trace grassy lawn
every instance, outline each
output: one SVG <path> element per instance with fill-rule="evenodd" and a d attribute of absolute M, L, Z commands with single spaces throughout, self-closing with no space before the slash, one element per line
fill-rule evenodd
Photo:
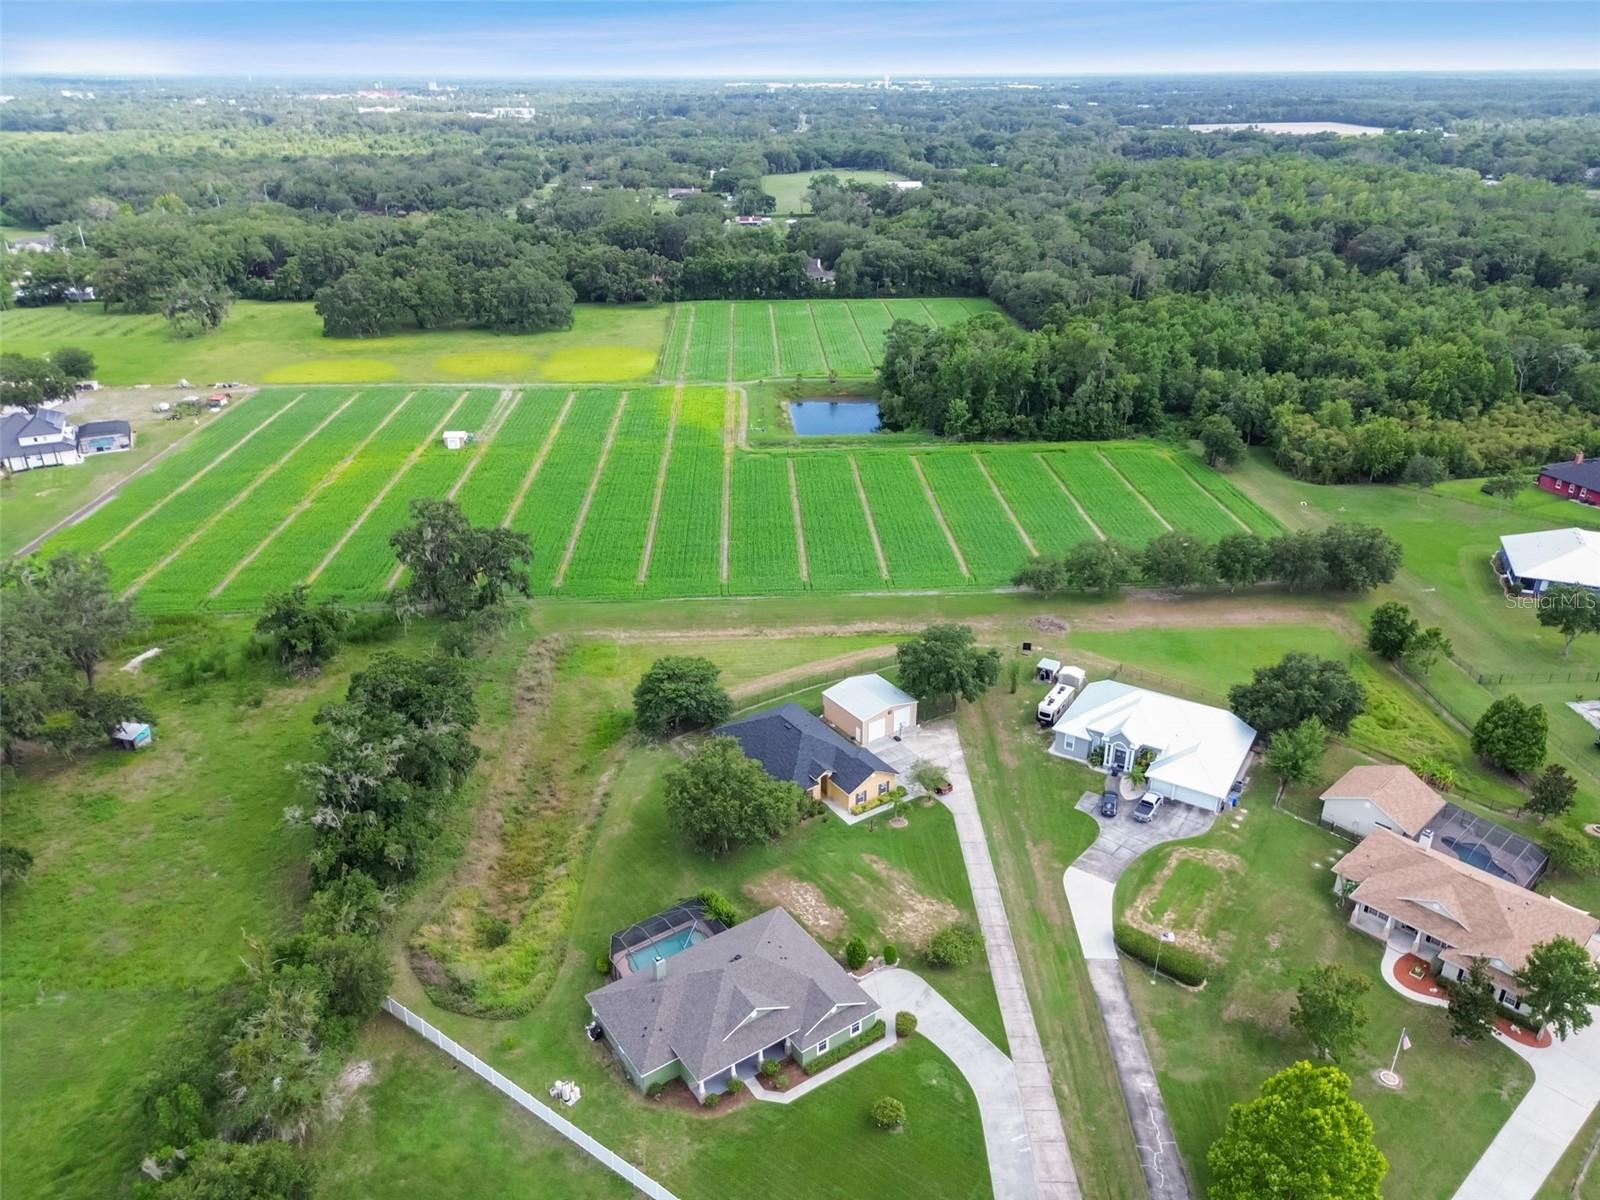
<path fill-rule="evenodd" d="M 1097 836 L 1094 820 L 1072 807 L 1083 791 L 1098 787 L 1098 776 L 1077 765 L 1047 756 L 1032 715 L 1037 699 L 1031 686 L 1010 695 L 1003 685 L 977 705 L 962 707 L 958 716 L 963 747 L 979 805 L 1079 1182 L 1086 1197 L 1142 1197 L 1144 1185 L 1126 1107 L 1118 1088 L 1110 1051 L 1061 884 L 1064 870 Z"/>
<path fill-rule="evenodd" d="M 811 212 L 805 193 L 812 179 L 818 176 L 832 174 L 842 183 L 851 182 L 868 185 L 881 185 L 904 177 L 889 172 L 847 169 L 831 169 L 827 170 L 766 175 L 761 180 L 762 190 L 777 200 L 776 212 L 780 215 L 793 215 Z"/>
<path fill-rule="evenodd" d="M 1242 828 L 1224 820 L 1203 838 L 1151 852 L 1134 863 L 1117 888 L 1118 911 L 1126 911 L 1180 847 L 1198 847 L 1242 862 L 1244 872 L 1210 906 L 1198 928 L 1186 925 L 1181 911 L 1171 916 L 1180 937 L 1208 942 L 1221 965 L 1199 991 L 1152 979 L 1146 968 L 1124 963 L 1127 983 L 1138 1008 L 1177 1137 L 1198 1190 L 1210 1183 L 1204 1153 L 1223 1128 L 1229 1105 L 1252 1098 L 1265 1078 L 1309 1053 L 1309 1048 L 1287 1023 L 1297 979 L 1312 966 L 1331 961 L 1365 973 L 1374 981 L 1365 1003 L 1369 1019 L 1362 1043 L 1343 1067 L 1354 1079 L 1354 1093 L 1375 1120 L 1377 1141 L 1391 1162 L 1384 1193 L 1411 1198 L 1448 1198 L 1532 1082 L 1532 1073 L 1520 1059 L 1496 1044 L 1464 1048 L 1451 1038 L 1444 1010 L 1424 1007 L 1401 998 L 1378 979 L 1381 944 L 1348 929 L 1331 893 L 1328 866 L 1349 844 L 1269 807 L 1273 786 L 1262 780 L 1247 797 Z M 1372 1074 L 1388 1063 L 1403 1025 L 1414 1043 L 1399 1064 L 1405 1087 L 1395 1093 L 1378 1086 Z M 1440 1121 L 1441 1103 L 1448 1103 L 1449 1121 Z"/>
<path fill-rule="evenodd" d="M 1592 1161 L 1580 1187 L 1577 1180 L 1587 1160 L 1592 1160 L 1597 1142 L 1600 1138 L 1600 1111 L 1593 1113 L 1536 1195 L 1534 1200 L 1593 1200 L 1600 1195 L 1600 1175 Z"/>
<path fill-rule="evenodd" d="M 214 380 L 238 379 L 254 383 L 369 383 L 419 381 L 522 382 L 627 382 L 647 380 L 654 372 L 670 309 L 667 305 L 578 305 L 572 329 L 532 335 L 500 334 L 474 330 L 421 331 L 364 339 L 323 338 L 320 319 L 310 303 L 239 301 L 220 329 L 205 338 L 176 339 L 161 316 L 106 314 L 97 307 L 14 309 L 0 313 L 0 336 L 9 351 L 35 355 L 62 345 L 79 345 L 95 354 L 99 379 L 109 385 L 145 383 L 166 384 L 184 376 L 202 387 Z"/>
<path fill-rule="evenodd" d="M 158 659 L 136 681 L 119 675 L 117 685 L 138 687 L 159 716 L 155 744 L 135 756 L 108 750 L 65 761 L 37 750 L 0 781 L 0 817 L 7 839 L 34 854 L 32 873 L 8 894 L 0 918 L 6 952 L 0 970 L 0 1048 L 7 1066 L 0 1084 L 9 1151 L 0 1162 L 0 1189 L 10 1194 L 97 1197 L 117 1194 L 143 1151 L 140 1082 L 191 1015 L 238 973 L 242 931 L 272 935 L 288 921 L 302 891 L 307 833 L 283 826 L 282 810 L 295 796 L 284 765 L 307 757 L 315 708 L 338 692 L 368 654 L 352 647 L 334 670 L 313 683 L 289 686 L 255 676 L 186 691 L 162 682 Z"/>

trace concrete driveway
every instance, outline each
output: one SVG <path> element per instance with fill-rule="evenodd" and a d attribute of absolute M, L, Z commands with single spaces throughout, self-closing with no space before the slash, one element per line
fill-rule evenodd
<path fill-rule="evenodd" d="M 1076 806 L 1094 818 L 1101 830 L 1095 842 L 1064 872 L 1063 885 L 1118 1074 L 1119 1084 L 1129 1111 L 1142 1166 L 1152 1200 L 1189 1200 L 1191 1191 L 1139 1021 L 1127 988 L 1114 936 L 1116 880 L 1137 856 L 1162 843 L 1198 836 L 1211 828 L 1217 814 L 1170 802 L 1164 803 L 1148 824 L 1133 820 L 1125 804 L 1114 819 L 1099 816 L 1099 793 L 1083 793 Z"/>
<path fill-rule="evenodd" d="M 954 1007 L 915 973 L 898 967 L 877 970 L 861 981 L 861 985 L 882 1007 L 884 1018 L 892 1027 L 895 1011 L 910 1011 L 918 1017 L 918 1036 L 925 1036 L 953 1061 L 974 1091 L 979 1106 L 993 1193 L 998 1199 L 1037 1200 L 1042 1196 L 1035 1175 L 1026 1114 L 1014 1064 Z"/>
<path fill-rule="evenodd" d="M 951 794 L 938 798 L 953 816 L 1017 1080 L 1027 1127 L 1036 1192 L 1028 1193 L 1049 1200 L 1078 1197 L 1080 1193 L 1053 1088 L 985 834 L 954 721 L 944 720 L 918 727 L 899 741 L 878 742 L 871 749 L 904 774 L 917 759 L 931 760 L 947 769 L 952 785 Z M 996 1196 L 1002 1200 L 1007 1196 L 996 1179 Z"/>

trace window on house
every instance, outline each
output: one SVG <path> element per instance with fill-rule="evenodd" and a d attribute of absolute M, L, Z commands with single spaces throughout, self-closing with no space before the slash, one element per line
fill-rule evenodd
<path fill-rule="evenodd" d="M 827 1051 L 829 1043 L 828 1039 L 824 1039 L 817 1045 L 817 1053 L 820 1054 Z"/>
<path fill-rule="evenodd" d="M 861 1029 L 861 1022 L 856 1022 L 851 1027 L 850 1033 L 853 1035 L 859 1034 Z"/>
<path fill-rule="evenodd" d="M 867 795 L 866 791 L 864 789 L 855 795 L 855 800 L 858 802 L 862 802 L 866 799 Z"/>
<path fill-rule="evenodd" d="M 890 786 L 888 781 L 881 781 L 878 787 L 878 794 L 881 795 L 885 794 L 889 791 Z"/>

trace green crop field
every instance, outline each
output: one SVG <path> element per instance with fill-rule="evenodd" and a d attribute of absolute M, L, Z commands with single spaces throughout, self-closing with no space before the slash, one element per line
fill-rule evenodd
<path fill-rule="evenodd" d="M 824 170 L 765 175 L 761 180 L 762 190 L 777 200 L 776 212 L 782 215 L 808 214 L 811 210 L 804 193 L 814 177 L 833 174 L 842 183 L 850 182 L 878 186 L 904 177 L 889 172 L 866 170 L 832 169 Z"/>
<path fill-rule="evenodd" d="M 715 382 L 800 376 L 819 377 L 831 372 L 844 378 L 868 378 L 881 360 L 884 337 L 895 320 L 909 320 L 932 326 L 948 326 L 982 313 L 1000 311 L 988 300 L 949 299 L 917 300 L 709 301 L 676 304 L 656 369 L 659 381 Z"/>
<path fill-rule="evenodd" d="M 476 524 L 509 526 L 531 537 L 535 593 L 592 599 L 992 587 L 1006 584 L 1030 549 L 1058 552 L 1095 533 L 1141 544 L 1170 525 L 1213 538 L 1248 526 L 1270 532 L 1277 525 L 1221 476 L 1181 452 L 1143 444 L 941 446 L 858 443 L 768 452 L 733 447 L 733 410 L 727 387 L 501 388 L 267 388 L 206 419 L 189 443 L 125 485 L 119 495 L 44 544 L 104 554 L 116 585 L 148 612 L 253 610 L 268 594 L 302 582 L 354 602 L 380 599 L 400 578 L 389 540 L 415 498 L 453 496 Z M 442 446 L 443 429 L 467 430 L 475 439 L 460 451 Z M 734 306 L 716 303 L 721 333 L 723 339 L 739 325 Z"/>

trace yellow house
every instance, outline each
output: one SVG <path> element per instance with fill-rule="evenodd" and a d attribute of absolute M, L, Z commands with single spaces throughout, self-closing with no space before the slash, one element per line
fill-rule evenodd
<path fill-rule="evenodd" d="M 720 726 L 715 732 L 737 739 L 747 756 L 759 762 L 773 778 L 793 781 L 812 798 L 839 805 L 852 812 L 875 806 L 899 784 L 895 769 L 872 752 L 854 744 L 798 704 L 789 704 Z"/>

